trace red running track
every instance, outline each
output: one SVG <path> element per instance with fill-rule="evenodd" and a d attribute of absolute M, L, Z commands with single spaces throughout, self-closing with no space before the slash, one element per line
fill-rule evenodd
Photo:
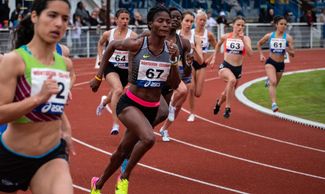
<path fill-rule="evenodd" d="M 232 116 L 227 120 L 220 114 L 216 116 L 211 113 L 217 96 L 225 87 L 224 82 L 217 77 L 216 69 L 208 69 L 203 94 L 196 102 L 196 112 L 198 116 L 193 124 L 186 122 L 188 106 L 188 102 L 185 103 L 184 108 L 170 130 L 172 141 L 168 143 L 162 142 L 160 136 L 156 137 L 156 145 L 145 155 L 140 164 L 134 170 L 130 180 L 129 194 L 205 194 L 228 193 L 325 193 L 325 136 L 324 131 L 282 120 L 263 114 L 244 105 L 234 98 L 232 104 Z M 77 74 L 77 83 L 73 90 L 73 99 L 67 110 L 73 129 L 74 144 L 78 155 L 71 157 L 71 170 L 76 194 L 86 193 L 90 186 L 90 180 L 92 176 L 100 176 L 110 158 L 109 154 L 113 152 L 119 143 L 121 135 L 115 136 L 108 135 L 112 124 L 111 116 L 107 111 L 100 117 L 95 116 L 95 111 L 101 96 L 108 91 L 107 83 L 103 82 L 100 91 L 92 93 L 87 82 L 94 76 L 94 59 L 75 59 L 74 64 Z M 286 67 L 286 72 L 297 70 L 324 67 L 323 60 L 325 50 L 304 50 L 296 52 L 296 57 Z M 264 65 L 259 62 L 256 52 L 252 58 L 246 60 L 243 69 L 243 77 L 240 81 L 240 84 L 259 77 L 265 76 Z M 113 194 L 118 171 L 106 184 L 103 190 L 104 194 Z M 159 127 L 155 129 L 156 133 Z"/>

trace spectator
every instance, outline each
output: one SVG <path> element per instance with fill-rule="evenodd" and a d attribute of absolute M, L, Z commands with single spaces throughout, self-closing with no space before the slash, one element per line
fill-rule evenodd
<path fill-rule="evenodd" d="M 18 26 L 19 22 L 23 17 L 24 16 L 23 14 L 23 10 L 21 8 L 21 4 L 18 3 L 16 6 L 16 8 L 11 14 L 10 21 L 12 24 L 13 28 L 16 28 Z"/>
<path fill-rule="evenodd" d="M 287 32 L 291 34 L 293 37 L 295 33 L 292 29 L 293 29 L 293 26 L 289 24 L 295 21 L 295 18 L 292 12 L 290 11 L 286 11 L 284 15 L 284 17 L 287 21 Z"/>
<path fill-rule="evenodd" d="M 322 28 L 322 34 L 321 43 L 321 47 L 323 47 L 324 49 L 325 45 L 325 7 L 322 11 L 322 12 L 320 16 L 320 22 L 323 23 Z"/>
<path fill-rule="evenodd" d="M 293 13 L 290 11 L 286 11 L 284 16 L 288 23 L 291 23 L 295 21 L 295 19 Z"/>
<path fill-rule="evenodd" d="M 92 12 L 91 13 L 89 20 L 90 26 L 95 27 L 96 27 L 96 30 L 93 29 L 95 28 L 91 28 L 89 31 L 89 49 L 91 54 L 96 53 L 97 53 L 97 46 L 98 38 L 100 35 L 100 25 L 98 17 L 99 12 L 99 8 L 94 8 Z"/>
<path fill-rule="evenodd" d="M 229 5 L 230 9 L 229 7 L 230 10 L 229 11 L 233 10 L 231 9 L 235 10 L 235 11 L 237 15 L 243 15 L 242 10 L 242 8 L 238 2 L 238 0 L 224 0 L 225 3 L 223 3 Z"/>
<path fill-rule="evenodd" d="M 260 10 L 258 22 L 261 23 L 268 23 L 266 19 L 267 13 L 266 14 L 266 9 L 264 8 L 260 8 Z"/>
<path fill-rule="evenodd" d="M 196 8 L 200 8 L 204 10 L 205 10 L 209 7 L 208 6 L 207 0 L 196 0 Z"/>
<path fill-rule="evenodd" d="M 299 22 L 305 22 L 309 25 L 307 26 L 312 26 L 315 21 L 315 19 L 313 15 L 312 10 L 307 10 L 307 12 L 305 12 L 305 14 L 301 17 L 301 21 Z"/>
<path fill-rule="evenodd" d="M 0 11 L 0 22 L 2 25 L 2 26 L 6 28 L 7 26 L 8 28 L 8 23 L 9 19 L 10 9 L 8 5 L 8 0 L 4 0 L 6 1 L 2 4 L 1 2 Z"/>
<path fill-rule="evenodd" d="M 119 0 L 118 6 L 119 8 L 123 8 L 127 9 L 130 13 L 133 13 L 134 9 L 134 2 L 131 0 Z"/>
<path fill-rule="evenodd" d="M 213 0 L 211 4 L 211 9 L 212 9 L 214 13 L 218 13 L 221 9 L 222 0 Z"/>
<path fill-rule="evenodd" d="M 89 20 L 90 18 L 89 12 L 86 10 L 84 5 L 82 1 L 80 1 L 77 3 L 77 7 L 76 10 L 74 14 L 77 16 L 80 16 L 82 26 L 89 26 L 90 24 Z"/>
<path fill-rule="evenodd" d="M 72 45 L 72 53 L 74 58 L 79 58 L 78 53 L 80 53 L 81 43 L 81 25 L 82 27 L 81 20 L 81 16 L 79 15 L 74 14 L 73 17 L 73 24 L 71 33 Z"/>
<path fill-rule="evenodd" d="M 304 37 L 305 38 L 303 39 L 307 41 L 305 41 L 303 41 L 303 47 L 306 48 L 310 48 L 310 41 L 307 40 L 311 40 L 310 39 L 311 29 L 310 27 L 314 25 L 313 24 L 315 21 L 312 14 L 312 12 L 309 8 L 309 11 L 308 9 L 302 17 L 301 15 L 300 22 L 307 23 L 308 26 L 306 28 L 304 25 L 303 29 L 304 28 L 301 32 L 302 37 Z"/>
<path fill-rule="evenodd" d="M 208 18 L 207 16 L 207 23 L 206 21 L 207 27 L 207 29 L 212 32 L 213 30 L 213 26 L 214 28 L 217 24 L 217 21 L 212 17 L 212 13 L 213 12 L 209 11 L 207 13 Z"/>
<path fill-rule="evenodd" d="M 226 31 L 226 27 L 228 27 L 228 25 L 226 15 L 224 11 L 221 11 L 217 19 L 217 22 L 219 26 L 220 31 L 218 32 L 220 33 L 219 36 L 219 37 L 223 35 L 223 33 L 224 35 Z M 223 48 L 221 48 L 221 52 L 223 52 Z"/>
<path fill-rule="evenodd" d="M 225 24 L 226 26 L 227 22 L 226 15 L 224 11 L 221 11 L 218 18 L 217 19 L 217 23 L 220 24 Z"/>
<path fill-rule="evenodd" d="M 89 19 L 90 26 L 96 26 L 100 25 L 98 17 L 99 11 L 99 9 L 98 8 L 94 8 L 94 10 L 92 11 L 90 16 Z"/>
<path fill-rule="evenodd" d="M 106 13 L 106 2 L 105 4 L 103 0 L 100 10 L 99 8 L 99 17 L 100 23 L 106 25 L 106 16 L 107 18 Z"/>
<path fill-rule="evenodd" d="M 134 17 L 132 22 L 130 23 L 133 25 L 139 26 L 140 25 L 144 25 L 146 24 L 143 20 L 141 13 L 137 10 L 135 10 L 134 13 Z"/>
<path fill-rule="evenodd" d="M 274 9 L 273 8 L 269 8 L 268 12 L 266 16 L 266 23 L 273 23 L 274 17 Z"/>
<path fill-rule="evenodd" d="M 147 1 L 143 0 L 136 0 L 136 7 L 139 8 L 144 8 L 145 6 L 145 2 Z"/>

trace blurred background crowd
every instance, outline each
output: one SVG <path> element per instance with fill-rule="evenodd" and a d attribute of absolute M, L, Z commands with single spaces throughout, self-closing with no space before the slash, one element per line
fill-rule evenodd
<path fill-rule="evenodd" d="M 216 37 L 220 37 L 220 33 L 217 25 L 222 24 L 228 25 L 234 16 L 241 15 L 246 18 L 247 23 L 264 24 L 272 24 L 273 17 L 277 15 L 284 15 L 289 23 L 300 23 L 295 25 L 301 33 L 296 34 L 297 38 L 306 39 L 306 38 L 311 40 L 305 43 L 301 42 L 301 47 L 312 47 L 316 45 L 320 47 L 324 47 L 325 27 L 325 0 L 233 0 L 119 0 L 115 1 L 101 0 L 75 0 L 71 1 L 72 7 L 71 11 L 70 28 L 66 38 L 62 41 L 72 48 L 72 53 L 79 52 L 88 57 L 96 54 L 96 45 L 101 33 L 106 29 L 107 23 L 107 15 L 109 15 L 109 22 L 110 26 L 114 26 L 114 13 L 120 8 L 127 8 L 131 14 L 130 26 L 139 34 L 146 26 L 146 16 L 148 9 L 157 4 L 162 4 L 169 7 L 176 7 L 182 10 L 191 10 L 194 12 L 199 9 L 205 10 L 208 14 L 207 29 L 215 33 Z M 8 32 L 16 28 L 22 18 L 29 12 L 33 0 L 0 0 L 0 43 L 8 41 Z M 6 51 L 4 46 L 0 46 L 0 52 Z M 107 14 L 107 8 L 109 8 L 109 14 Z M 312 41 L 313 36 L 317 39 Z"/>

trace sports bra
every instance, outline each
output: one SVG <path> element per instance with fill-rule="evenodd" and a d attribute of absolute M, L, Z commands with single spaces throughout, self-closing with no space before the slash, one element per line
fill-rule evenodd
<path fill-rule="evenodd" d="M 131 63 L 132 67 L 132 71 L 129 75 L 129 82 L 141 88 L 159 88 L 163 86 L 167 80 L 170 70 L 171 63 L 170 60 L 170 56 L 166 41 L 165 40 L 164 48 L 159 55 L 154 55 L 149 49 L 148 41 L 148 37 L 146 35 L 143 39 L 143 42 L 141 48 L 138 52 L 133 58 Z"/>
<path fill-rule="evenodd" d="M 202 52 L 205 53 L 207 52 L 210 44 L 209 45 L 208 36 L 208 31 L 209 30 L 205 29 L 203 34 L 202 36 L 198 35 L 200 37 L 201 41 Z M 193 35 L 194 37 L 195 35 L 195 29 L 191 29 L 191 35 L 192 33 L 191 40 L 192 38 L 193 36 L 193 42 L 194 42 L 194 39 Z"/>
<path fill-rule="evenodd" d="M 54 64 L 50 66 L 42 64 L 34 57 L 32 55 L 29 49 L 25 44 L 21 47 L 15 50 L 20 55 L 23 60 L 25 64 L 25 73 L 17 78 L 17 83 L 16 90 L 14 98 L 14 102 L 22 101 L 24 99 L 39 93 L 42 87 L 44 81 L 50 76 L 57 81 L 59 88 L 58 94 L 54 95 L 49 99 L 47 103 L 42 104 L 37 107 L 32 111 L 21 117 L 15 120 L 14 123 L 21 123 L 40 122 L 56 120 L 60 119 L 64 109 L 68 96 L 70 89 L 70 77 L 65 63 L 63 57 L 56 52 L 54 52 Z"/>
<path fill-rule="evenodd" d="M 283 34 L 281 38 L 276 38 L 276 33 L 272 31 L 269 41 L 270 52 L 276 54 L 280 55 L 284 55 L 286 51 L 286 46 L 287 48 L 288 43 L 286 39 L 287 35 L 286 33 Z"/>
<path fill-rule="evenodd" d="M 224 48 L 225 52 L 229 53 L 230 54 L 234 54 L 245 55 L 246 52 L 243 41 L 241 39 L 233 38 L 233 32 L 229 33 L 224 44 Z"/>
<path fill-rule="evenodd" d="M 128 69 L 128 51 L 115 50 L 111 57 L 110 56 L 109 62 L 115 66 L 121 69 Z M 114 40 L 114 33 L 116 29 L 117 28 L 115 28 L 111 30 L 109 40 L 108 38 L 108 42 L 110 42 Z M 128 31 L 124 39 L 129 38 L 132 32 L 132 30 L 128 29 Z"/>

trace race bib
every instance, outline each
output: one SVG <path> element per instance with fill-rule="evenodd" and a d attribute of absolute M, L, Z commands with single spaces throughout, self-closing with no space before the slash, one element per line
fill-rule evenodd
<path fill-rule="evenodd" d="M 270 48 L 271 52 L 276 53 L 284 53 L 286 48 L 286 39 L 280 38 L 272 38 L 270 42 Z"/>
<path fill-rule="evenodd" d="M 239 39 L 227 39 L 226 44 L 226 50 L 228 53 L 235 54 L 241 54 L 243 53 L 244 45 L 243 41 Z"/>
<path fill-rule="evenodd" d="M 122 69 L 127 69 L 128 67 L 128 51 L 124 51 L 116 50 L 113 54 L 109 60 L 109 62 L 113 63 L 117 67 L 121 68 Z"/>
<path fill-rule="evenodd" d="M 152 61 L 144 60 L 140 60 L 139 69 L 137 80 L 137 86 L 142 87 L 150 88 L 154 88 L 161 87 L 162 83 L 166 82 L 167 78 L 169 74 L 171 63 Z"/>
<path fill-rule="evenodd" d="M 202 36 L 200 37 L 201 39 L 201 43 L 202 51 L 204 52 L 208 51 L 209 46 L 208 37 L 206 36 Z"/>
<path fill-rule="evenodd" d="M 33 110 L 35 112 L 39 112 L 49 114 L 62 114 L 64 110 L 64 106 L 67 102 L 68 96 L 70 89 L 70 79 L 69 72 L 65 71 L 45 68 L 32 68 L 31 73 L 31 80 L 32 84 L 31 89 L 31 96 L 33 96 L 39 93 L 40 92 L 43 85 L 44 81 L 48 79 L 48 77 L 52 76 L 52 79 L 56 81 L 58 85 L 59 91 L 57 94 L 51 96 L 47 103 L 43 104 L 40 105 Z"/>

